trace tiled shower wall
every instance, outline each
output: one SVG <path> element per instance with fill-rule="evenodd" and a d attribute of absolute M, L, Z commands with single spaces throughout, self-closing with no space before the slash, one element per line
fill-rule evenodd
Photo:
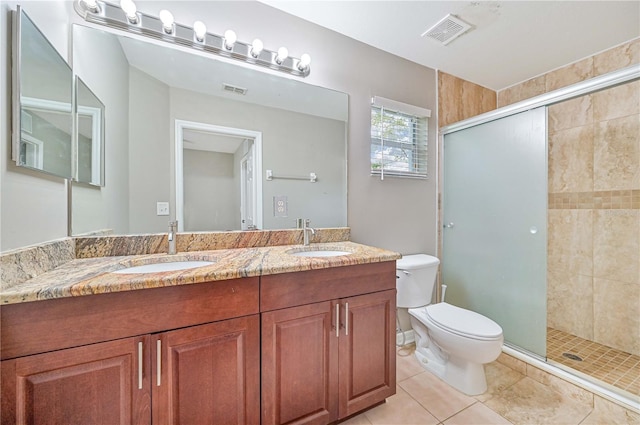
<path fill-rule="evenodd" d="M 549 107 L 549 203 L 548 226 L 548 326 L 634 354 L 640 355 L 640 80 Z M 640 40 L 629 43 L 499 92 L 498 103 L 502 106 L 640 62 Z"/>
<path fill-rule="evenodd" d="M 438 127 L 442 127 L 496 109 L 497 102 L 496 97 L 496 92 L 487 88 L 438 70 Z"/>

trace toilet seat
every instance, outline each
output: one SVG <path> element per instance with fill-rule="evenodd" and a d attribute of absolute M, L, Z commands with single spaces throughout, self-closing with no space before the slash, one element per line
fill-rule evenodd
<path fill-rule="evenodd" d="M 478 313 L 442 302 L 437 304 L 430 305 L 425 308 L 425 312 L 428 319 L 435 325 L 446 331 L 461 336 L 473 339 L 484 340 L 493 340 L 501 338 L 503 332 L 501 327 L 492 320 Z"/>

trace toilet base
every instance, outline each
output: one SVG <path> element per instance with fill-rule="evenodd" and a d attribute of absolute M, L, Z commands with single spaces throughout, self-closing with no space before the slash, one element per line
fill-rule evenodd
<path fill-rule="evenodd" d="M 434 355 L 434 353 L 429 348 L 422 350 L 415 349 L 415 356 L 421 366 L 426 370 L 431 372 L 442 379 L 444 379 L 445 369 L 445 365 L 441 359 Z"/>
<path fill-rule="evenodd" d="M 484 369 L 484 365 L 467 361 L 449 356 L 448 360 L 444 361 L 433 353 L 429 348 L 420 350 L 416 350 L 415 353 L 416 358 L 422 367 L 440 378 L 445 382 L 461 392 L 471 396 L 483 394 L 487 389 L 486 379 Z"/>

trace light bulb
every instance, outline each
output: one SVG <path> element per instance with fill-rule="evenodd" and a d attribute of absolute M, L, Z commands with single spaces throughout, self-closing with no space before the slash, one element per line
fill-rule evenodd
<path fill-rule="evenodd" d="M 165 9 L 164 9 L 159 12 L 159 17 L 162 23 L 163 29 L 165 33 L 170 34 L 173 32 L 174 17 L 173 16 L 171 12 Z"/>
<path fill-rule="evenodd" d="M 97 4 L 96 0 L 83 0 L 83 2 L 90 11 L 95 13 L 99 11 L 99 8 Z"/>
<path fill-rule="evenodd" d="M 203 42 L 206 34 L 206 29 L 207 31 L 206 25 L 201 21 L 195 21 L 193 25 L 194 32 L 196 37 L 197 41 L 202 42 Z"/>
<path fill-rule="evenodd" d="M 121 9 L 123 10 L 129 21 L 129 22 L 134 24 L 138 22 L 137 12 L 137 8 L 135 4 L 132 0 L 121 0 L 120 5 Z"/>
<path fill-rule="evenodd" d="M 263 49 L 263 42 L 259 39 L 254 39 L 252 43 L 250 53 L 252 57 L 257 58 L 260 54 Z"/>
<path fill-rule="evenodd" d="M 277 55 L 275 60 L 277 64 L 281 65 L 288 56 L 288 49 L 285 47 L 280 47 L 278 50 Z"/>
<path fill-rule="evenodd" d="M 224 47 L 228 50 L 232 50 L 233 46 L 237 39 L 237 37 L 236 33 L 232 30 L 226 30 L 224 34 Z"/>
<path fill-rule="evenodd" d="M 299 70 L 304 72 L 308 69 L 311 62 L 311 58 L 310 55 L 305 53 L 301 57 L 298 64 L 298 68 Z"/>

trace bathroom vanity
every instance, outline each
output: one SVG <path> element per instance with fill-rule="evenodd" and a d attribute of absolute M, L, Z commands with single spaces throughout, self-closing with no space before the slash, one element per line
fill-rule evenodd
<path fill-rule="evenodd" d="M 267 247 L 248 250 L 222 250 L 229 259 L 235 251 L 245 265 L 249 256 L 263 255 L 260 268 L 249 266 L 236 272 L 246 277 L 223 279 L 222 267 L 236 268 L 232 260 L 226 267 L 220 260 L 213 266 L 186 271 L 154 274 L 159 287 L 152 287 L 153 276 L 145 276 L 144 289 L 128 288 L 119 292 L 109 292 L 128 277 L 133 285 L 141 285 L 134 275 L 97 272 L 93 278 L 74 285 L 79 292 L 91 285 L 96 295 L 68 296 L 30 302 L 3 303 L 1 317 L 2 423 L 134 423 L 138 424 L 195 423 L 243 423 L 247 424 L 306 423 L 332 423 L 381 402 L 395 393 L 395 252 L 372 258 L 358 253 L 340 258 L 299 258 L 286 253 L 286 247 Z M 108 271 L 125 263 L 121 259 L 105 259 Z M 186 277 L 194 282 L 173 286 Z M 214 280 L 198 281 L 200 275 Z M 73 291 L 74 283 L 69 281 L 68 290 Z M 347 243 L 351 251 L 358 244 Z M 66 292 L 57 287 L 57 295 Z"/>
<path fill-rule="evenodd" d="M 2 375 L 2 423 L 37 423 L 45 417 L 47 423 L 149 423 L 152 417 L 156 423 L 259 423 L 259 278 L 254 277 L 194 285 L 125 292 L 2 306 L 2 359 L 1 367 Z"/>
<path fill-rule="evenodd" d="M 262 424 L 303 423 L 330 423 L 346 417 L 382 401 L 395 393 L 395 261 L 381 263 L 266 276 L 261 279 L 262 345 Z"/>

